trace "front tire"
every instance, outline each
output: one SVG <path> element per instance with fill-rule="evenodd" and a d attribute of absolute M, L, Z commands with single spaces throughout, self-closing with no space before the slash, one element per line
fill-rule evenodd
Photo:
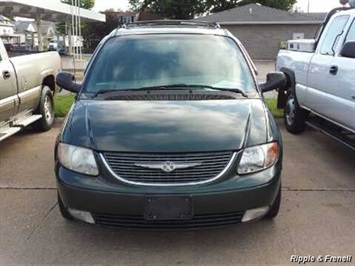
<path fill-rule="evenodd" d="M 54 103 L 53 96 L 52 92 L 48 86 L 44 86 L 42 91 L 41 98 L 39 105 L 35 113 L 38 114 L 42 115 L 42 118 L 33 124 L 33 128 L 37 131 L 41 132 L 45 132 L 51 129 L 54 123 Z"/>
<path fill-rule="evenodd" d="M 302 133 L 305 129 L 306 126 L 307 112 L 300 107 L 294 94 L 292 93 L 288 96 L 284 112 L 284 120 L 287 131 L 293 134 L 298 134 Z"/>

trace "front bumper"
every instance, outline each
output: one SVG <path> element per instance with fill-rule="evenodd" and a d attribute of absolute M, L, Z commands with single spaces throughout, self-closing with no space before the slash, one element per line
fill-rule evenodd
<path fill-rule="evenodd" d="M 280 177 L 281 171 L 281 162 L 264 171 L 243 177 L 235 176 L 226 180 L 204 185 L 176 187 L 144 187 L 125 184 L 117 182 L 111 182 L 104 171 L 100 177 L 89 177 L 70 171 L 59 165 L 56 169 L 59 195 L 65 207 L 72 209 L 90 212 L 96 224 L 123 228 L 146 229 L 191 229 L 215 227 L 236 224 L 241 222 L 246 211 L 272 205 L 278 193 L 281 183 Z M 186 196 L 191 196 L 194 216 L 190 220 L 156 221 L 145 220 L 144 215 L 147 197 Z"/>

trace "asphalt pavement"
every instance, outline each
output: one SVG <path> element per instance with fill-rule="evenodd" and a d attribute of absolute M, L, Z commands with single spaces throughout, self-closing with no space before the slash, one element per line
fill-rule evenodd
<path fill-rule="evenodd" d="M 200 231 L 164 232 L 130 231 L 111 229 L 65 221 L 60 215 L 57 204 L 55 179 L 53 169 L 53 148 L 55 139 L 60 129 L 61 123 L 57 121 L 55 128 L 47 133 L 38 134 L 29 129 L 0 143 L 0 265 L 56 265 L 60 264 L 75 265 L 255 265 L 298 265 L 289 261 L 292 255 L 307 256 L 331 255 L 338 256 L 353 255 L 352 262 L 339 265 L 354 265 L 355 259 L 355 153 L 342 145 L 311 129 L 299 136 L 294 136 L 287 133 L 279 120 L 284 140 L 283 198 L 280 214 L 274 221 L 263 221 L 226 228 Z M 335 263 L 322 263 L 321 265 L 335 265 Z"/>

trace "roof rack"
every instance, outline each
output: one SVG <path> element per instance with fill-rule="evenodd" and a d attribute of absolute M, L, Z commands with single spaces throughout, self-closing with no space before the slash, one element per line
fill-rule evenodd
<path fill-rule="evenodd" d="M 216 22 L 197 21 L 185 20 L 151 20 L 149 21 L 140 21 L 127 24 L 126 24 L 121 27 L 126 28 L 147 27 L 152 27 L 171 26 L 194 27 L 200 27 L 218 29 L 220 28 L 220 25 Z"/>

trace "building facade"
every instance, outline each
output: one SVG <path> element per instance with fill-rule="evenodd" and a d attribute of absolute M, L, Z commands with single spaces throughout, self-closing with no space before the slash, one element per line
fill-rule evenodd
<path fill-rule="evenodd" d="M 255 60 L 272 60 L 276 59 L 277 53 L 286 41 L 293 39 L 309 39 L 314 38 L 316 31 L 327 14 L 319 14 L 293 13 L 264 6 L 257 4 L 250 4 L 199 18 L 197 19 L 203 21 L 218 22 L 222 27 L 227 29 L 241 41 L 246 48 L 250 55 Z"/>
<path fill-rule="evenodd" d="M 6 43 L 13 43 L 14 35 L 14 25 L 11 20 L 4 16 L 0 15 L 0 38 Z"/>

